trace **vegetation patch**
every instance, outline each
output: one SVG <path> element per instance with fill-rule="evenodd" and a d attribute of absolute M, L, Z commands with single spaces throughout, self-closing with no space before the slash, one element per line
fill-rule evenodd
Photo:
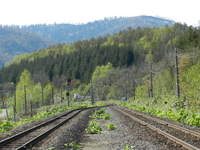
<path fill-rule="evenodd" d="M 86 128 L 86 132 L 90 134 L 97 134 L 101 133 L 102 129 L 103 128 L 101 128 L 99 123 L 95 121 L 90 121 L 88 127 Z"/>
<path fill-rule="evenodd" d="M 160 117 L 168 118 L 169 119 L 186 124 L 194 126 L 200 127 L 200 114 L 195 111 L 189 110 L 190 109 L 179 108 L 175 106 L 171 106 L 169 103 L 170 106 L 161 104 L 148 104 L 142 103 L 144 104 L 138 103 L 136 101 L 134 102 L 124 102 L 118 103 L 119 105 L 130 108 L 136 110 L 149 113 L 150 114 Z M 175 100 L 174 101 L 175 103 Z"/>
<path fill-rule="evenodd" d="M 125 145 L 123 149 L 124 150 L 134 150 L 136 148 L 134 146 L 126 145 Z"/>
<path fill-rule="evenodd" d="M 71 143 L 63 144 L 65 145 L 67 149 L 72 150 L 80 150 L 80 145 L 78 145 L 78 144 L 74 142 L 69 142 Z"/>
<path fill-rule="evenodd" d="M 104 108 L 102 108 L 98 110 L 93 113 L 90 117 L 90 118 L 95 119 L 100 119 L 109 120 L 110 118 L 110 114 L 106 113 L 105 110 L 107 109 Z"/>
<path fill-rule="evenodd" d="M 1 122 L 0 127 L 0 133 L 2 133 L 11 129 L 16 125 L 16 123 L 9 121 L 5 120 Z"/>
<path fill-rule="evenodd" d="M 92 106 L 87 103 L 80 103 L 78 104 L 74 104 L 74 105 L 70 107 L 63 105 L 59 105 L 47 106 L 40 109 L 40 112 L 39 112 L 35 115 L 31 117 L 22 118 L 16 122 L 12 121 L 4 120 L 0 122 L 0 133 L 3 133 L 8 131 L 14 128 L 21 126 L 25 124 L 32 123 L 30 122 L 41 120 L 49 117 L 52 116 L 56 115 L 65 111 L 80 108 L 84 108 Z M 98 105 L 102 105 L 104 104 L 100 104 Z"/>
<path fill-rule="evenodd" d="M 107 125 L 106 123 L 106 128 L 111 131 L 112 130 L 116 129 L 116 126 L 113 124 L 112 123 L 108 123 Z"/>

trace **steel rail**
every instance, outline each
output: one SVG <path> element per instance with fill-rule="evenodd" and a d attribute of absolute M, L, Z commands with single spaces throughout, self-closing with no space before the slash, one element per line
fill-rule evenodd
<path fill-rule="evenodd" d="M 66 119 L 50 129 L 36 137 L 30 140 L 21 146 L 15 149 L 16 150 L 24 150 L 31 149 L 33 145 L 37 144 L 39 142 L 43 139 L 45 138 L 55 130 L 57 129 L 67 122 L 72 119 L 85 109 L 81 109 L 83 110 L 78 110 L 78 112 L 77 112 L 70 117 Z"/>
<path fill-rule="evenodd" d="M 45 137 L 55 130 L 56 129 L 61 126 L 65 123 L 73 118 L 81 112 L 81 111 L 89 109 L 97 108 L 98 107 L 93 106 L 95 107 L 82 108 L 71 110 L 67 112 L 61 114 L 56 117 L 53 118 L 47 121 L 37 125 L 24 131 L 23 131 L 12 136 L 4 139 L 0 141 L 0 148 L 2 148 L 11 143 L 12 142 L 16 141 L 30 133 L 34 132 L 36 130 L 46 126 L 52 123 L 57 120 L 61 119 L 61 118 L 69 115 L 76 111 L 79 111 L 75 113 L 75 114 L 68 118 L 63 121 L 54 127 L 50 129 L 47 133 L 42 134 L 27 142 L 21 146 L 20 145 L 19 149 L 23 149 L 23 147 L 28 147 L 25 145 L 29 145 L 29 146 L 34 144 L 39 140 L 37 140 L 38 138 L 41 139 Z M 108 105 L 105 106 L 101 106 L 98 108 L 105 107 L 110 106 Z"/>
<path fill-rule="evenodd" d="M 35 126 L 31 128 L 21 132 L 12 136 L 7 138 L 0 141 L 0 147 L 1 147 L 14 141 L 20 138 L 33 131 L 49 124 L 59 119 L 64 116 L 68 115 L 77 110 L 80 110 L 78 109 L 74 109 L 76 110 L 72 110 L 66 113 L 60 115 L 47 121 L 48 122 L 44 122 Z"/>
<path fill-rule="evenodd" d="M 132 115 L 119 108 L 114 108 L 112 109 L 116 110 L 121 113 L 135 121 L 144 126 L 145 126 L 161 135 L 174 142 L 189 150 L 200 150 L 200 148 L 194 146 L 174 136 L 173 136 L 166 132 L 161 130 L 161 129 L 158 128 L 143 121 L 133 116 L 133 113 Z"/>

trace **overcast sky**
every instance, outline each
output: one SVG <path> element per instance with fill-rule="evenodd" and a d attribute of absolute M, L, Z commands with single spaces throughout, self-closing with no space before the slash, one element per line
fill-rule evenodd
<path fill-rule="evenodd" d="M 177 22 L 187 23 L 189 25 L 198 25 L 200 18 L 200 0 L 0 0 L 0 24 L 15 24 L 20 25 L 31 24 L 48 23 L 46 24 L 55 23 L 85 23 L 91 21 L 102 19 L 106 17 L 123 16 L 131 16 L 148 15 L 164 17 L 169 18 Z"/>

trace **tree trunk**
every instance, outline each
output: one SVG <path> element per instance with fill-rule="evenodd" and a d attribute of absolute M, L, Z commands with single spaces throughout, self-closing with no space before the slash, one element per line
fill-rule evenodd
<path fill-rule="evenodd" d="M 153 97 L 153 77 L 152 66 L 152 62 L 150 65 L 150 97 Z"/>
<path fill-rule="evenodd" d="M 25 104 L 24 108 L 25 106 L 25 113 L 26 115 L 28 111 L 27 110 L 27 99 L 26 86 L 24 84 L 24 96 L 25 100 L 24 98 L 25 101 L 24 106 Z"/>
<path fill-rule="evenodd" d="M 45 88 L 41 87 L 42 91 L 42 106 L 45 105 L 44 100 L 44 89 Z"/>
<path fill-rule="evenodd" d="M 179 78 L 180 74 L 179 76 L 179 71 L 178 58 L 178 53 L 176 47 L 175 50 L 176 54 L 175 59 L 176 73 L 176 95 L 179 99 L 180 97 L 180 82 Z"/>

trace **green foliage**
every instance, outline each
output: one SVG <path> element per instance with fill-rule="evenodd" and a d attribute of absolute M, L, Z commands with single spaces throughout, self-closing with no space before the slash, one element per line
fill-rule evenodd
<path fill-rule="evenodd" d="M 71 143 L 63 144 L 68 148 L 66 149 L 73 150 L 80 150 L 80 145 L 78 145 L 78 144 L 74 142 L 69 142 Z"/>
<path fill-rule="evenodd" d="M 17 83 L 16 92 L 16 104 L 17 112 L 22 113 L 24 113 L 25 108 L 26 107 L 31 103 L 30 102 L 30 97 L 32 97 L 33 86 L 33 82 L 32 79 L 31 74 L 28 70 L 24 70 L 21 75 L 20 78 L 19 82 Z M 26 105 L 25 107 L 25 97 L 27 101 L 26 100 Z M 26 91 L 26 97 L 25 93 Z"/>
<path fill-rule="evenodd" d="M 116 128 L 116 126 L 115 125 L 111 123 L 107 123 L 106 126 L 107 129 L 111 131 L 111 130 L 115 130 Z"/>
<path fill-rule="evenodd" d="M 104 108 L 100 108 L 99 110 L 95 111 L 95 115 L 96 114 L 100 115 L 105 113 L 106 109 Z"/>
<path fill-rule="evenodd" d="M 110 119 L 110 115 L 108 113 L 98 114 L 94 113 L 94 114 L 90 116 L 90 118 L 95 119 L 100 119 L 109 120 Z"/>
<path fill-rule="evenodd" d="M 126 145 L 125 145 L 123 149 L 124 150 L 134 150 L 136 148 L 134 146 Z"/>
<path fill-rule="evenodd" d="M 0 123 L 0 133 L 2 133 L 11 129 L 16 125 L 16 123 L 9 121 L 6 120 Z"/>
<path fill-rule="evenodd" d="M 181 82 L 182 90 L 184 91 L 184 95 L 187 96 L 187 100 L 188 98 L 190 102 L 189 102 L 192 107 L 198 106 L 197 107 L 197 109 L 200 105 L 200 92 L 199 94 L 200 88 L 200 63 L 197 64 L 191 67 L 187 70 L 182 73 L 181 76 Z"/>
<path fill-rule="evenodd" d="M 135 93 L 137 98 L 146 98 L 148 96 L 147 93 L 148 90 L 146 85 L 140 85 L 142 86 L 137 86 L 136 91 Z"/>
<path fill-rule="evenodd" d="M 101 66 L 97 66 L 94 72 L 93 71 L 92 80 L 95 81 L 99 80 L 106 77 L 107 77 L 108 73 L 110 73 L 112 71 L 113 67 L 111 63 L 108 63 L 108 64 L 104 66 L 105 65 Z"/>
<path fill-rule="evenodd" d="M 3 133 L 8 131 L 14 128 L 21 126 L 25 124 L 32 123 L 30 122 L 35 121 L 47 118 L 48 117 L 56 115 L 63 112 L 67 110 L 70 110 L 80 108 L 86 108 L 90 106 L 90 104 L 88 103 L 76 103 L 78 104 L 74 104 L 74 106 L 69 107 L 65 105 L 59 105 L 45 106 L 41 108 L 40 108 L 39 112 L 31 117 L 26 117 L 21 119 L 16 122 L 8 121 L 5 120 L 5 121 L 0 122 L 0 133 Z M 105 105 L 104 103 L 100 103 L 96 105 L 99 106 Z"/>
<path fill-rule="evenodd" d="M 86 132 L 90 134 L 97 134 L 101 133 L 102 130 L 99 123 L 95 121 L 90 121 L 88 127 L 86 128 Z"/>
<path fill-rule="evenodd" d="M 100 108 L 100 109 L 94 112 L 90 117 L 90 118 L 95 119 L 100 119 L 109 120 L 110 118 L 110 114 L 109 114 L 105 112 L 105 108 Z"/>
<path fill-rule="evenodd" d="M 200 127 L 200 114 L 191 110 L 189 110 L 182 108 L 176 107 L 176 103 L 180 101 L 175 99 L 176 98 L 169 97 L 169 100 L 166 99 L 160 102 L 156 102 L 156 103 L 150 100 L 142 101 L 136 101 L 129 103 L 125 102 L 121 103 L 119 103 L 119 105 L 131 108 L 135 110 L 136 110 L 149 113 L 150 114 L 155 115 L 159 117 L 163 117 L 171 119 L 175 121 L 181 122 L 190 125 Z"/>

